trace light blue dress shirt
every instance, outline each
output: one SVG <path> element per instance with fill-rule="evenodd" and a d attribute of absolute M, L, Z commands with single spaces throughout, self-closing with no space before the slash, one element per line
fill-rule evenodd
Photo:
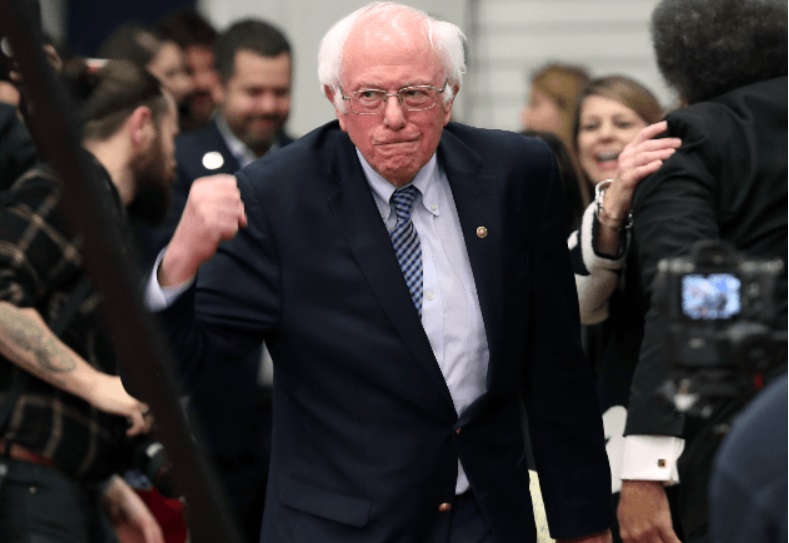
<path fill-rule="evenodd" d="M 489 357 L 489 351 L 475 284 L 460 223 L 449 183 L 434 154 L 430 160 L 417 174 L 411 183 L 419 189 L 420 195 L 415 202 L 411 217 L 421 242 L 423 266 L 423 287 L 422 324 L 452 397 L 456 412 L 460 414 L 485 391 Z M 396 188 L 375 171 L 356 150 L 379 211 L 389 232 L 396 225 L 396 215 L 388 202 Z M 470 487 L 460 461 L 455 493 L 460 494 Z"/>

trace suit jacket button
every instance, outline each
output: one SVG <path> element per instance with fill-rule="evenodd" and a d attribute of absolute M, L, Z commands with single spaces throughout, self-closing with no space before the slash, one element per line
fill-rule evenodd
<path fill-rule="evenodd" d="M 484 226 L 479 226 L 476 231 L 477 236 L 481 239 L 482 239 L 486 238 L 488 234 L 488 229 Z"/>
<path fill-rule="evenodd" d="M 441 503 L 438 507 L 439 512 L 445 513 L 451 511 L 452 507 L 451 503 L 445 502 Z"/>
<path fill-rule="evenodd" d="M 459 427 L 455 429 L 455 433 L 456 435 L 460 435 L 462 432 L 462 427 Z"/>

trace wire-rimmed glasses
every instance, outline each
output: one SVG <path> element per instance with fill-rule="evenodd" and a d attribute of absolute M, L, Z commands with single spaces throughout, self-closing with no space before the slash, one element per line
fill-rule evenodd
<path fill-rule="evenodd" d="M 438 89 L 431 85 L 416 85 L 403 87 L 395 93 L 389 93 L 381 89 L 361 89 L 346 95 L 340 90 L 342 99 L 348 101 L 353 112 L 360 115 L 372 115 L 380 113 L 389 97 L 396 97 L 406 110 L 413 111 L 429 110 L 435 106 L 438 99 L 438 95 L 444 92 L 449 80 L 445 80 L 443 86 Z"/>

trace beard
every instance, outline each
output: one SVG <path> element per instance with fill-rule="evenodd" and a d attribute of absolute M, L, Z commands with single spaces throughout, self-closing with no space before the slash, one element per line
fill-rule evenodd
<path fill-rule="evenodd" d="M 258 157 L 263 156 L 271 147 L 281 132 L 288 117 L 278 114 L 271 114 L 269 115 L 259 115 L 246 117 L 242 120 L 235 122 L 226 118 L 228 125 L 237 137 Z M 266 124 L 261 125 L 261 121 L 266 121 Z"/>
<path fill-rule="evenodd" d="M 133 200 L 127 207 L 129 214 L 140 219 L 147 224 L 154 226 L 161 224 L 167 215 L 170 205 L 172 188 L 175 175 L 172 158 L 166 156 L 162 141 L 161 133 L 157 133 L 149 148 L 140 154 L 134 162 L 134 174 L 136 185 L 136 189 Z"/>

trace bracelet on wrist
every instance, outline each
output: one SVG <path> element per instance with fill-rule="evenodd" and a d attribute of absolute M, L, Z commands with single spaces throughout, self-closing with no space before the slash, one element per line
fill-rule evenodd
<path fill-rule="evenodd" d="M 599 182 L 595 187 L 595 206 L 594 211 L 595 219 L 602 225 L 617 231 L 624 229 L 631 229 L 633 220 L 632 213 L 628 213 L 625 217 L 611 217 L 604 211 L 604 196 L 614 179 L 606 179 Z M 605 215 L 606 219 L 603 218 Z"/>

